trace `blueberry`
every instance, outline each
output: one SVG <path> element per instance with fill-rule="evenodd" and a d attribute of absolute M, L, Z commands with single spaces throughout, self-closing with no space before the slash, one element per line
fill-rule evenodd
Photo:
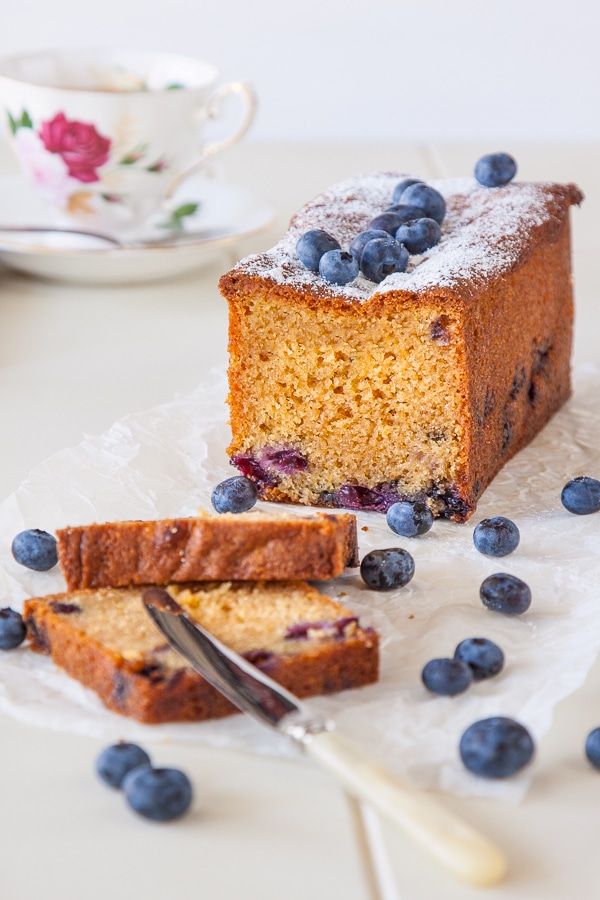
<path fill-rule="evenodd" d="M 513 157 L 507 153 L 499 152 L 484 156 L 478 160 L 475 166 L 474 173 L 475 179 L 482 185 L 488 187 L 496 187 L 509 183 L 515 176 L 517 169 L 517 164 Z"/>
<path fill-rule="evenodd" d="M 331 250 L 341 249 L 338 241 L 322 229 L 317 229 L 306 232 L 301 236 L 296 245 L 296 253 L 301 262 L 309 269 L 318 273 L 320 260 L 324 253 Z"/>
<path fill-rule="evenodd" d="M 154 768 L 148 765 L 144 765 L 132 770 L 125 778 L 122 785 L 127 802 L 136 812 L 145 817 L 157 821 L 168 821 L 183 815 L 190 806 L 192 798 L 192 787 L 188 777 L 180 770 L 169 768 Z"/>
<path fill-rule="evenodd" d="M 399 243 L 391 238 L 378 238 L 368 242 L 365 246 L 361 257 L 360 268 L 364 276 L 374 282 L 379 283 L 392 273 L 405 271 L 409 260 L 408 251 Z"/>
<path fill-rule="evenodd" d="M 96 771 L 102 781 L 115 788 L 120 788 L 126 775 L 132 770 L 142 765 L 150 765 L 150 758 L 144 749 L 135 744 L 122 741 L 106 748 L 101 752 L 96 761 Z"/>
<path fill-rule="evenodd" d="M 517 577 L 509 574 L 497 573 L 486 578 L 480 588 L 480 596 L 483 603 L 489 609 L 509 615 L 524 613 L 531 605 L 531 591 L 527 584 Z"/>
<path fill-rule="evenodd" d="M 457 659 L 439 658 L 430 660 L 424 667 L 422 671 L 422 681 L 427 688 L 434 693 L 446 696 L 453 696 L 465 691 L 473 681 L 473 675 L 469 665 Z"/>
<path fill-rule="evenodd" d="M 477 721 L 466 730 L 460 739 L 460 756 L 466 768 L 474 774 L 495 779 L 510 777 L 530 762 L 534 753 L 534 743 L 528 731 L 523 725 L 508 717 L 497 716 Z"/>
<path fill-rule="evenodd" d="M 369 229 L 358 234 L 351 243 L 349 249 L 350 252 L 359 263 L 366 243 L 376 238 L 387 238 L 390 236 L 388 232 L 381 229 Z"/>
<path fill-rule="evenodd" d="M 427 504 L 420 502 L 401 501 L 391 505 L 386 514 L 386 521 L 391 530 L 400 535 L 408 537 L 412 537 L 426 533 L 433 525 L 433 515 Z"/>
<path fill-rule="evenodd" d="M 482 519 L 475 528 L 473 534 L 473 539 L 475 547 L 478 551 L 489 556 L 500 557 L 510 554 L 517 548 L 520 540 L 519 528 L 510 520 L 501 516 Z"/>
<path fill-rule="evenodd" d="M 446 204 L 444 199 L 438 191 L 429 185 L 421 182 L 408 186 L 403 193 L 401 197 L 401 203 L 413 205 L 423 209 L 425 216 L 433 219 L 440 225 L 445 217 L 446 209 Z"/>
<path fill-rule="evenodd" d="M 13 649 L 21 644 L 25 638 L 27 629 L 21 614 L 11 608 L 7 607 L 0 609 L 0 649 L 5 650 Z"/>
<path fill-rule="evenodd" d="M 384 212 L 377 216 L 370 222 L 367 230 L 383 230 L 389 237 L 394 237 L 397 230 L 403 222 L 401 215 L 395 212 Z"/>
<path fill-rule="evenodd" d="M 588 759 L 596 769 L 600 769 L 600 727 L 594 729 L 588 734 L 585 745 L 585 753 Z"/>
<path fill-rule="evenodd" d="M 564 487 L 561 494 L 561 501 L 564 507 L 570 512 L 579 515 L 591 514 L 600 510 L 600 481 L 588 476 L 580 476 L 569 481 Z"/>
<path fill-rule="evenodd" d="M 18 533 L 11 544 L 12 555 L 17 562 L 26 567 L 38 571 L 46 571 L 54 567 L 58 563 L 57 542 L 54 536 L 45 531 L 38 529 L 31 529 Z"/>
<path fill-rule="evenodd" d="M 331 283 L 338 285 L 344 285 L 354 280 L 359 273 L 359 266 L 357 261 L 351 253 L 340 250 L 330 250 L 323 254 L 319 263 L 319 274 L 326 280 Z"/>
<path fill-rule="evenodd" d="M 413 220 L 422 218 L 425 216 L 425 212 L 421 207 L 409 204 L 400 203 L 402 204 L 396 204 L 383 211 L 386 213 L 394 213 L 400 220 L 400 225 L 401 225 Z M 392 236 L 396 233 L 392 232 Z"/>
<path fill-rule="evenodd" d="M 398 548 L 373 550 L 364 557 L 361 563 L 360 570 L 361 575 L 368 587 L 374 590 L 386 591 L 404 586 L 412 579 L 415 569 L 413 557 L 405 550 Z"/>
<path fill-rule="evenodd" d="M 401 181 L 395 186 L 393 194 L 392 199 L 393 204 L 399 204 L 403 193 L 410 185 L 416 184 L 423 183 L 421 179 L 411 178 L 406 178 Z"/>
<path fill-rule="evenodd" d="M 468 665 L 471 670 L 474 681 L 479 681 L 500 673 L 504 665 L 504 654 L 500 647 L 490 640 L 485 638 L 467 638 L 459 643 L 453 657 Z"/>
<path fill-rule="evenodd" d="M 441 234 L 441 229 L 438 223 L 434 219 L 423 217 L 410 220 L 399 227 L 395 235 L 396 239 L 405 246 L 409 253 L 414 254 L 422 254 L 440 242 Z"/>
<path fill-rule="evenodd" d="M 250 509 L 256 504 L 258 493 L 255 483 L 244 476 L 233 476 L 217 485 L 210 496 L 213 506 L 218 513 L 240 513 Z"/>

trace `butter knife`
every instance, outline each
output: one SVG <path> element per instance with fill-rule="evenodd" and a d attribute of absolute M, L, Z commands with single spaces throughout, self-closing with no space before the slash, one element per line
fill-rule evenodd
<path fill-rule="evenodd" d="M 334 723 L 314 715 L 305 704 L 213 636 L 188 616 L 182 607 L 164 589 L 152 587 L 143 591 L 142 599 L 149 614 L 171 647 L 188 661 L 191 666 L 236 706 L 262 723 L 288 736 L 302 746 L 309 757 L 338 779 L 350 794 L 368 803 L 398 826 L 407 835 L 455 875 L 468 883 L 482 887 L 495 885 L 506 872 L 506 860 L 498 848 L 467 824 L 424 794 L 402 783 L 334 731 Z"/>

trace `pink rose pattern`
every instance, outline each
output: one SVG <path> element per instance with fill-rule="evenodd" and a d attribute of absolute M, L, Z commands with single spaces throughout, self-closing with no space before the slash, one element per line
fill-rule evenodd
<path fill-rule="evenodd" d="M 98 133 L 94 125 L 66 119 L 64 113 L 58 113 L 52 120 L 42 123 L 39 135 L 47 150 L 60 155 L 68 168 L 70 176 L 85 184 L 101 180 L 96 170 L 108 161 L 111 141 Z"/>

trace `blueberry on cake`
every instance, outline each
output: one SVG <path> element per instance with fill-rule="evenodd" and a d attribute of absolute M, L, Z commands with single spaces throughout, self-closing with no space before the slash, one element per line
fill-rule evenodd
<path fill-rule="evenodd" d="M 221 279 L 220 287 L 229 304 L 231 461 L 243 475 L 255 481 L 262 499 L 320 506 L 384 512 L 397 501 L 426 502 L 433 514 L 462 522 L 470 517 L 482 492 L 502 466 L 538 433 L 569 396 L 573 309 L 571 282 L 569 208 L 583 199 L 577 186 L 546 183 L 506 183 L 491 187 L 469 178 L 422 182 L 396 174 L 382 173 L 352 178 L 319 195 L 293 218 L 287 233 L 271 251 L 244 259 Z"/>

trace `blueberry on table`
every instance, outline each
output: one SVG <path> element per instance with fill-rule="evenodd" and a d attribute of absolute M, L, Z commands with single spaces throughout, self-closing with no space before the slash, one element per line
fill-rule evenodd
<path fill-rule="evenodd" d="M 600 727 L 597 727 L 588 734 L 585 744 L 585 753 L 587 758 L 595 768 L 600 769 Z"/>
<path fill-rule="evenodd" d="M 579 476 L 569 481 L 563 488 L 561 494 L 561 501 L 564 507 L 570 512 L 579 515 L 585 515 L 600 511 L 600 481 L 589 476 Z"/>
<path fill-rule="evenodd" d="M 386 591 L 404 586 L 412 579 L 415 570 L 414 559 L 408 552 L 400 548 L 389 548 L 391 549 L 373 550 L 363 558 L 360 568 L 361 576 L 368 587 L 374 590 Z"/>
<path fill-rule="evenodd" d="M 473 681 L 473 675 L 469 666 L 460 660 L 447 658 L 437 658 L 429 661 L 423 668 L 421 677 L 426 688 L 436 694 L 446 696 L 454 696 L 465 691 Z"/>
<path fill-rule="evenodd" d="M 14 649 L 22 643 L 26 636 L 27 629 L 21 614 L 13 609 L 7 607 L 0 609 L 0 649 L 5 650 Z"/>
<path fill-rule="evenodd" d="M 497 573 L 486 578 L 480 588 L 480 596 L 484 605 L 491 610 L 510 615 L 521 614 L 527 611 L 531 604 L 531 591 L 527 584 L 517 577 L 506 573 Z"/>
<path fill-rule="evenodd" d="M 143 817 L 157 821 L 168 821 L 179 817 L 185 813 L 191 804 L 193 792 L 189 778 L 182 771 L 171 768 L 154 768 L 149 765 L 144 765 L 130 771 L 123 781 L 122 786 L 127 802 L 131 808 Z"/>
<path fill-rule="evenodd" d="M 420 217 L 409 221 L 400 226 L 395 235 L 396 240 L 404 245 L 410 254 L 422 254 L 437 244 L 441 238 L 441 229 L 439 224 L 433 219 L 425 217 Z"/>
<path fill-rule="evenodd" d="M 501 557 L 509 554 L 516 549 L 520 541 L 520 533 L 516 524 L 507 518 L 499 516 L 482 519 L 475 528 L 473 534 L 473 540 L 476 549 L 483 554 L 495 557 Z"/>
<path fill-rule="evenodd" d="M 515 774 L 530 762 L 533 756 L 535 747 L 531 736 L 525 727 L 509 717 L 496 716 L 477 721 L 466 730 L 460 739 L 460 755 L 463 763 L 468 770 L 477 775 L 493 779 L 507 778 Z"/>
<path fill-rule="evenodd" d="M 391 530 L 397 534 L 407 537 L 412 537 L 424 534 L 431 529 L 433 522 L 433 514 L 425 502 L 400 501 L 391 505 L 386 514 L 386 521 Z"/>
<path fill-rule="evenodd" d="M 360 263 L 360 270 L 367 279 L 377 283 L 383 281 L 387 276 L 396 272 L 402 272 L 406 269 L 409 259 L 408 251 L 402 245 L 392 238 L 378 238 L 368 242 L 364 248 Z"/>
<path fill-rule="evenodd" d="M 58 562 L 57 545 L 56 538 L 47 532 L 39 529 L 30 529 L 21 532 L 14 537 L 11 548 L 13 557 L 19 564 L 36 571 L 47 571 L 55 566 Z"/>
<path fill-rule="evenodd" d="M 504 665 L 504 654 L 500 647 L 491 640 L 484 638 L 467 638 L 459 643 L 454 654 L 454 658 L 468 665 L 472 673 L 474 681 L 480 681 L 491 677 L 499 673 Z"/>
<path fill-rule="evenodd" d="M 488 187 L 496 187 L 509 183 L 515 176 L 517 169 L 517 165 L 514 159 L 510 154 L 501 152 L 485 155 L 477 161 L 474 171 L 474 178 L 482 185 Z"/>
<path fill-rule="evenodd" d="M 333 284 L 342 286 L 354 280 L 359 275 L 359 265 L 356 259 L 350 252 L 339 250 L 330 250 L 323 254 L 319 263 L 319 273 L 323 279 Z"/>
<path fill-rule="evenodd" d="M 413 178 L 406 178 L 399 182 L 395 187 L 393 192 L 392 201 L 393 204 L 400 204 L 400 199 L 407 188 L 414 184 L 424 183 L 421 179 Z"/>
<path fill-rule="evenodd" d="M 358 234 L 350 244 L 349 251 L 359 263 L 365 246 L 369 241 L 378 238 L 387 238 L 390 236 L 388 232 L 381 229 L 369 229 Z"/>
<path fill-rule="evenodd" d="M 441 225 L 446 213 L 446 204 L 444 198 L 436 189 L 425 183 L 420 182 L 411 185 L 406 188 L 402 194 L 400 200 L 404 204 L 408 204 L 413 205 L 422 209 L 425 217 L 431 218 Z"/>
<path fill-rule="evenodd" d="M 137 767 L 150 764 L 150 758 L 146 751 L 138 745 L 124 741 L 108 746 L 101 752 L 96 761 L 96 771 L 101 780 L 112 787 L 120 788 L 126 775 Z"/>
<path fill-rule="evenodd" d="M 248 510 L 254 506 L 258 498 L 258 491 L 254 482 L 244 476 L 233 476 L 217 485 L 211 494 L 211 501 L 217 513 L 240 513 Z"/>
<path fill-rule="evenodd" d="M 314 229 L 303 234 L 298 241 L 296 245 L 296 252 L 298 257 L 305 267 L 318 273 L 320 260 L 324 253 L 331 250 L 341 249 L 339 242 L 324 230 L 320 229 Z"/>

